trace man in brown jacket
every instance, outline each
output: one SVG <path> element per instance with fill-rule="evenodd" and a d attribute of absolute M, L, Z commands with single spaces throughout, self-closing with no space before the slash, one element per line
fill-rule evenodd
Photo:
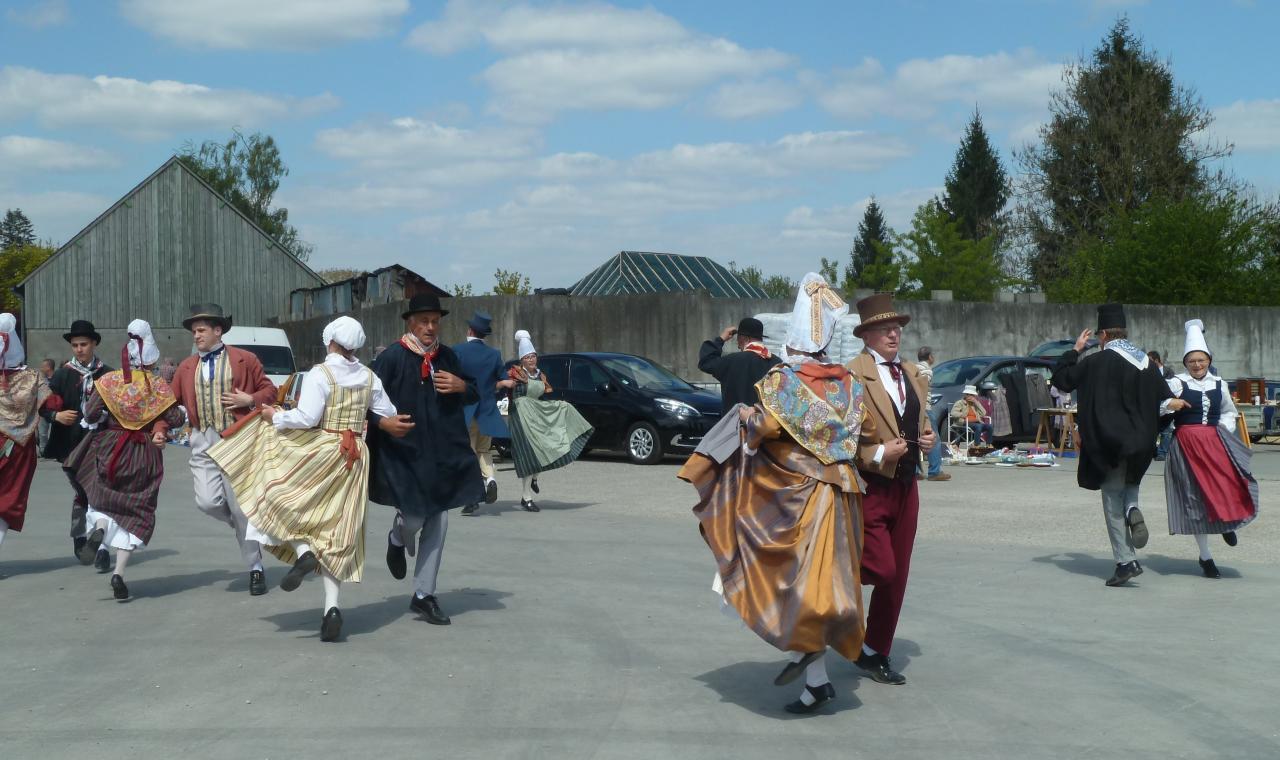
<path fill-rule="evenodd" d="M 874 419 L 874 426 L 866 426 L 859 446 L 858 468 L 867 485 L 863 501 L 864 521 L 864 548 L 861 567 L 863 583 L 874 586 L 868 611 L 865 643 L 856 664 L 878 682 L 896 685 L 905 683 L 905 678 L 890 667 L 889 654 L 905 594 L 918 517 L 919 505 L 916 471 L 923 453 L 927 454 L 937 442 L 926 413 L 928 384 L 911 362 L 902 363 L 898 355 L 902 330 L 911 318 L 895 311 L 890 293 L 867 296 L 857 303 L 861 323 L 853 330 L 864 342 L 864 352 L 847 365 L 857 381 L 863 384 L 867 411 Z"/>
<path fill-rule="evenodd" d="M 191 468 L 194 484 L 196 505 L 203 512 L 230 525 L 234 530 L 250 573 L 249 590 L 252 595 L 264 595 L 267 590 L 258 542 L 245 539 L 247 521 L 236 500 L 233 490 L 206 451 L 220 439 L 222 432 L 260 405 L 276 403 L 276 388 L 265 375 L 260 361 L 251 352 L 222 344 L 222 334 L 231 328 L 231 320 L 217 304 L 192 305 L 192 315 L 182 323 L 185 328 L 191 330 L 197 353 L 183 360 L 174 374 L 172 389 L 179 403 L 186 411 L 190 425 Z"/>

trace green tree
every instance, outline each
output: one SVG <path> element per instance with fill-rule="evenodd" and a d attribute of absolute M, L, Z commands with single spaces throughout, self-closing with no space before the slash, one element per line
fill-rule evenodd
<path fill-rule="evenodd" d="M 296 228 L 288 222 L 288 209 L 281 207 L 272 208 L 272 203 L 281 181 L 289 172 L 272 137 L 255 132 L 247 137 L 236 129 L 228 142 L 206 141 L 198 146 L 188 142 L 179 154 L 180 160 L 299 260 L 307 262 L 314 248 L 301 239 Z"/>
<path fill-rule="evenodd" d="M 1007 202 L 1009 193 L 1008 179 L 997 152 L 992 146 L 986 132 L 979 112 L 975 109 L 945 182 L 945 190 L 939 202 L 952 221 L 958 223 L 962 234 L 970 240 L 977 240 L 998 233 L 1001 215 Z"/>
<path fill-rule="evenodd" d="M 818 272 L 828 284 L 843 290 L 847 297 L 852 291 L 854 286 L 847 276 L 848 267 L 846 267 L 846 276 L 841 276 L 838 259 L 828 259 L 822 256 Z"/>
<path fill-rule="evenodd" d="M 353 278 L 364 274 L 363 270 L 359 270 L 347 268 L 330 268 L 318 270 L 316 273 L 324 279 L 328 283 L 334 283 Z"/>
<path fill-rule="evenodd" d="M 1101 239 L 1106 220 L 1118 213 L 1133 212 L 1150 198 L 1163 197 L 1176 201 L 1222 183 L 1222 174 L 1210 174 L 1207 163 L 1231 154 L 1231 146 L 1210 144 L 1196 138 L 1211 124 L 1212 114 L 1191 90 L 1175 83 L 1171 64 L 1160 60 L 1131 32 L 1126 18 L 1118 21 L 1090 58 L 1071 65 L 1064 75 L 1064 88 L 1050 96 L 1050 120 L 1039 130 L 1040 143 L 1015 154 L 1026 180 L 1019 213 L 1029 276 L 1042 287 L 1048 287 L 1063 271 L 1069 255 Z"/>
<path fill-rule="evenodd" d="M 875 288 L 885 279 L 886 264 L 891 263 L 893 256 L 891 240 L 893 235 L 884 218 L 881 208 L 873 196 L 870 200 L 858 227 L 858 234 L 850 253 L 850 263 L 845 272 L 846 289 L 851 290 L 856 287 Z M 867 269 L 871 268 L 872 279 L 867 279 Z"/>
<path fill-rule="evenodd" d="M 21 209 L 9 209 L 0 223 L 0 252 L 35 245 L 36 241 L 34 226 Z"/>
<path fill-rule="evenodd" d="M 474 295 L 473 286 L 469 283 L 464 284 L 455 284 L 449 289 L 455 297 L 470 297 Z"/>
<path fill-rule="evenodd" d="M 729 261 L 729 270 L 748 284 L 763 290 L 768 298 L 777 299 L 793 298 L 799 283 L 782 275 L 775 275 L 767 276 L 756 266 L 749 266 L 743 269 L 737 268 L 736 262 Z"/>
<path fill-rule="evenodd" d="M 991 301 L 996 290 L 1004 281 L 995 247 L 995 234 L 990 234 L 976 241 L 966 237 L 961 221 L 955 221 L 937 199 L 922 204 L 914 214 L 910 231 L 897 237 L 908 258 L 905 275 L 911 287 L 904 287 L 904 295 L 926 297 L 931 290 L 951 290 L 955 299 L 963 301 Z"/>
<path fill-rule="evenodd" d="M 492 293 L 500 295 L 527 295 L 532 292 L 530 279 L 515 271 L 509 271 L 498 268 L 495 272 L 495 286 Z"/>
<path fill-rule="evenodd" d="M 6 249 L 0 252 L 0 310 L 9 311 L 20 309 L 22 304 L 12 289 L 54 253 L 55 249 L 48 246 L 28 244 Z"/>

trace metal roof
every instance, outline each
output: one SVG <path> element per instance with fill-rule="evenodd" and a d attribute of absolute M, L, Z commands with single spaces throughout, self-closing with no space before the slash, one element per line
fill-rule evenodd
<path fill-rule="evenodd" d="M 748 283 L 725 267 L 706 257 L 663 253 L 622 251 L 575 284 L 571 290 L 571 295 L 609 295 L 654 293 L 678 291 L 706 290 L 714 297 L 749 298 L 767 298 L 763 290 Z"/>

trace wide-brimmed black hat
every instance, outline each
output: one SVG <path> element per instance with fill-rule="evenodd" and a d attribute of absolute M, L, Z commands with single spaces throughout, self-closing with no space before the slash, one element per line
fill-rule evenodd
<path fill-rule="evenodd" d="M 1100 305 L 1098 308 L 1098 331 L 1109 329 L 1116 329 L 1127 328 L 1126 318 L 1122 304 L 1114 303 Z"/>
<path fill-rule="evenodd" d="M 194 304 L 190 307 L 192 315 L 182 321 L 183 328 L 189 330 L 195 321 L 202 320 L 221 326 L 223 332 L 230 330 L 232 323 L 231 315 L 226 315 L 220 305 L 211 303 Z"/>
<path fill-rule="evenodd" d="M 70 342 L 74 337 L 86 337 L 99 344 L 101 343 L 101 336 L 96 330 L 93 324 L 87 320 L 74 320 L 71 325 L 69 331 L 63 334 L 64 341 Z"/>
<path fill-rule="evenodd" d="M 408 308 L 402 315 L 402 319 L 406 319 L 413 314 L 423 312 L 439 312 L 442 317 L 448 314 L 448 310 L 442 308 L 439 296 L 433 293 L 419 293 L 411 298 Z"/>
<path fill-rule="evenodd" d="M 761 321 L 752 317 L 742 318 L 737 329 L 737 334 L 744 337 L 760 339 L 764 339 L 763 325 Z"/>
<path fill-rule="evenodd" d="M 492 333 L 491 325 L 492 317 L 485 312 L 476 310 L 467 325 L 480 337 L 484 337 Z"/>

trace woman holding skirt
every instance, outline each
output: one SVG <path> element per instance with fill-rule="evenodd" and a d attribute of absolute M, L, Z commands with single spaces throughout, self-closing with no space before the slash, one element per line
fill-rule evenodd
<path fill-rule="evenodd" d="M 528 332 L 521 329 L 515 333 L 519 360 L 509 371 L 511 401 L 508 410 L 511 446 L 517 474 L 522 484 L 521 508 L 529 512 L 541 511 L 532 498 L 540 491 L 537 480 L 538 473 L 565 466 L 580 456 L 593 432 L 591 425 L 568 402 L 547 400 L 542 397 L 553 390 L 545 375 L 538 368 L 538 356 Z"/>
<path fill-rule="evenodd" d="M 1186 371 L 1167 380 L 1174 397 L 1165 403 L 1164 412 L 1173 416 L 1174 433 L 1165 465 L 1165 484 L 1170 534 L 1194 535 L 1199 549 L 1199 563 L 1205 578 L 1221 578 L 1209 547 L 1208 534 L 1219 534 L 1229 546 L 1236 546 L 1238 539 L 1236 531 L 1253 521 L 1259 510 L 1259 487 L 1251 472 L 1251 452 L 1237 436 L 1237 411 L 1224 380 L 1210 372 L 1212 357 L 1205 340 L 1203 321 L 1195 319 L 1185 322 L 1186 334 L 1183 362 Z"/>
<path fill-rule="evenodd" d="M 115 550 L 115 566 L 110 582 L 115 600 L 126 601 L 131 597 L 123 576 L 132 553 L 150 543 L 154 532 L 158 494 L 164 472 L 163 450 L 169 429 L 185 425 L 185 417 L 169 385 L 153 370 L 161 357 L 149 323 L 139 319 L 128 324 L 128 342 L 120 354 L 123 369 L 110 372 L 94 381 L 93 391 L 84 402 L 84 421 L 96 427 L 69 455 L 65 463 L 87 495 L 86 543 L 80 550 L 81 562 L 91 562 L 102 547 Z"/>
<path fill-rule="evenodd" d="M 225 473 L 248 520 L 247 537 L 267 547 L 280 560 L 294 563 L 279 585 L 285 591 L 295 590 L 307 576 L 319 570 L 324 588 L 321 641 L 338 641 L 343 620 L 338 606 L 341 582 L 361 580 L 364 560 L 364 528 L 369 466 L 364 430 L 370 411 L 379 419 L 379 425 L 393 435 L 402 436 L 413 426 L 391 404 L 378 377 L 353 356 L 366 340 L 359 322 L 342 316 L 325 327 L 322 336 L 329 354 L 305 375 L 296 408 L 287 411 L 268 406 L 223 433 L 223 438 L 208 451 L 211 457 Z"/>
<path fill-rule="evenodd" d="M 695 486 L 701 499 L 693 511 L 719 568 L 715 587 L 755 634 L 792 657 L 774 682 L 780 686 L 806 674 L 806 685 L 798 700 L 784 706 L 789 713 L 811 713 L 836 696 L 822 661 L 828 646 L 852 661 L 859 656 L 865 632 L 860 577 L 862 534 L 860 495 L 863 489 L 854 464 L 860 437 L 870 419 L 864 417 L 862 388 L 843 365 L 827 363 L 825 353 L 838 320 L 849 308 L 819 276 L 810 272 L 802 282 L 787 339 L 783 365 L 771 369 L 757 385 L 761 402 L 753 407 L 739 406 L 708 434 L 677 476 Z"/>
<path fill-rule="evenodd" d="M 20 532 L 23 527 L 30 490 L 38 458 L 37 443 L 38 412 L 42 409 L 57 411 L 60 407 L 60 397 L 53 396 L 44 377 L 39 371 L 26 367 L 24 350 L 16 330 L 16 319 L 12 313 L 0 314 L 0 546 L 9 530 Z"/>

